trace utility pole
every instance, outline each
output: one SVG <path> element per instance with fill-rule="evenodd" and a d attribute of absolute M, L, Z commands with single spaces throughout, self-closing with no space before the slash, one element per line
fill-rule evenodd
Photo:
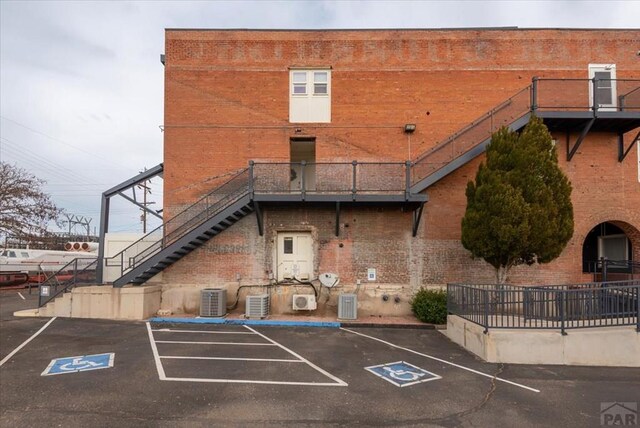
<path fill-rule="evenodd" d="M 147 202 L 147 194 L 151 194 L 151 189 L 147 185 L 147 179 L 143 183 L 139 184 L 138 183 L 138 187 L 143 190 L 143 200 L 142 204 L 145 208 L 149 205 L 155 204 L 155 202 Z M 142 210 L 141 220 L 143 225 L 143 233 L 146 234 L 147 232 L 147 211 L 143 209 Z M 147 170 L 146 166 L 144 170 L 139 172 L 141 173 Z M 149 181 L 150 185 L 151 183 L 150 179 Z"/>

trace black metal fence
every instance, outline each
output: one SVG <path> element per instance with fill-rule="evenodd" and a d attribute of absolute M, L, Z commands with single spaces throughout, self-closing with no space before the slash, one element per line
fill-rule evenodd
<path fill-rule="evenodd" d="M 559 329 L 564 334 L 567 329 L 635 325 L 640 332 L 640 279 L 629 281 L 601 282 L 565 285 L 545 286 L 536 286 L 447 284 L 448 313 L 461 317 L 485 328 L 485 333 L 489 328 L 530 329 Z"/>
<path fill-rule="evenodd" d="M 629 260 L 610 260 L 602 257 L 600 260 L 592 261 L 585 261 L 583 264 L 583 269 L 585 272 L 593 275 L 593 281 L 596 282 L 619 281 L 624 280 L 640 280 L 640 262 Z"/>

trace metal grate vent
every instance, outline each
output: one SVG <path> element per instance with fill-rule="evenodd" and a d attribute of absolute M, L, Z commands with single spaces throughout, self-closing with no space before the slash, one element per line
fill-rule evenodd
<path fill-rule="evenodd" d="M 269 314 L 269 294 L 263 294 L 261 295 L 250 295 L 246 297 L 246 307 L 245 316 L 248 318 L 266 318 Z"/>
<path fill-rule="evenodd" d="M 225 316 L 227 312 L 226 307 L 226 289 L 203 289 L 201 292 L 201 297 L 200 316 L 205 317 L 221 317 Z"/>
<path fill-rule="evenodd" d="M 357 319 L 357 294 L 340 294 L 338 304 L 338 319 L 353 320 Z"/>

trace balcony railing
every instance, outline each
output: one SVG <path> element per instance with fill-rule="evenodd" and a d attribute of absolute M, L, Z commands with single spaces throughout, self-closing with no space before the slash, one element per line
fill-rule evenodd
<path fill-rule="evenodd" d="M 281 163 L 250 162 L 249 170 L 252 186 L 251 191 L 255 194 L 314 194 L 339 195 L 350 194 L 354 195 L 369 194 L 404 194 L 409 192 L 411 166 L 410 162 L 337 162 L 331 163 L 325 162 L 309 163 L 303 162 Z"/>
<path fill-rule="evenodd" d="M 548 111 L 640 111 L 640 79 L 564 79 L 534 78 L 532 84 L 532 110 Z"/>
<path fill-rule="evenodd" d="M 413 184 L 438 171 L 454 160 L 468 152 L 490 137 L 501 126 L 509 125 L 530 112 L 583 112 L 593 114 L 601 112 L 640 112 L 640 79 L 560 79 L 534 78 L 531 84 L 439 143 L 416 158 L 413 164 L 411 178 Z"/>

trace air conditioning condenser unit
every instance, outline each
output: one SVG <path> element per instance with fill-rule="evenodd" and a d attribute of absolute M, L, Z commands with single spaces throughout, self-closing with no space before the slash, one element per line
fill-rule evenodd
<path fill-rule="evenodd" d="M 315 310 L 317 307 L 317 303 L 315 295 L 293 295 L 293 310 Z"/>
<path fill-rule="evenodd" d="M 266 318 L 269 314 L 269 294 L 262 294 L 260 295 L 248 295 L 246 298 L 246 305 L 245 318 Z"/>

